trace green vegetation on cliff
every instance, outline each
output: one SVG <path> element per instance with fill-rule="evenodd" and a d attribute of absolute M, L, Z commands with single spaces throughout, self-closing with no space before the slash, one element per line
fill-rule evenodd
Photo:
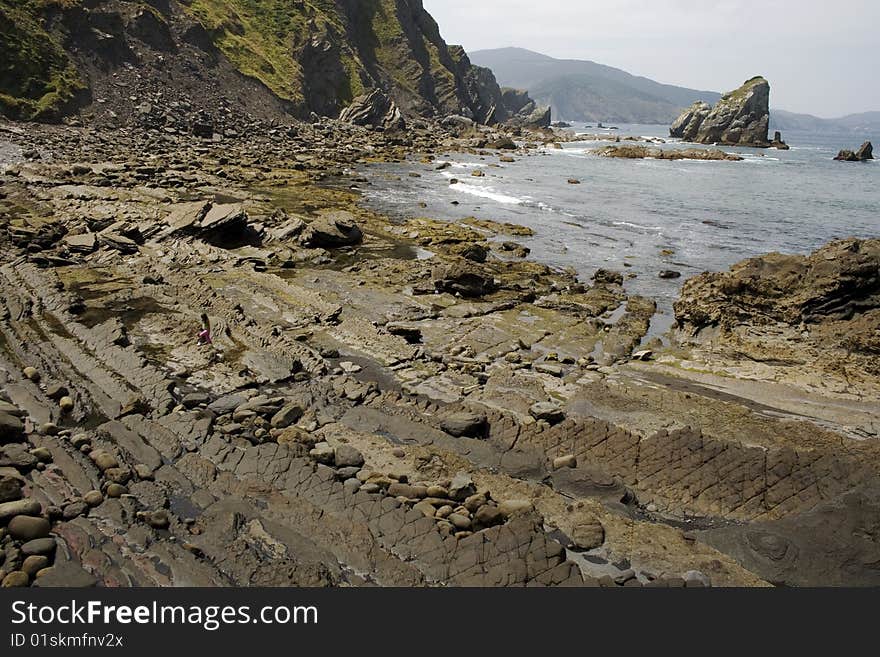
<path fill-rule="evenodd" d="M 321 112 L 337 111 L 371 87 L 391 83 L 403 98 L 426 98 L 431 102 L 442 101 L 456 94 L 456 78 L 452 61 L 436 27 L 418 3 L 401 0 L 363 0 L 354 4 L 330 0 L 192 0 L 184 4 L 188 12 L 206 28 L 215 43 L 239 71 L 261 81 L 278 96 L 298 106 Z"/>
<path fill-rule="evenodd" d="M 0 60 L 0 113 L 19 119 L 56 119 L 84 87 L 77 71 L 61 44 L 58 36 L 49 32 L 44 24 L 41 12 L 53 6 L 63 6 L 72 0 L 0 0 L 0 50 L 3 54 Z"/>
<path fill-rule="evenodd" d="M 142 76 L 155 76 L 153 50 L 162 52 L 160 60 L 176 71 L 181 87 L 188 70 L 199 70 L 201 75 L 211 75 L 210 67 L 223 59 L 245 76 L 260 82 L 295 114 L 304 118 L 310 112 L 334 117 L 356 97 L 376 87 L 388 94 L 405 114 L 436 115 L 466 113 L 480 122 L 496 116 L 501 94 L 494 77 L 474 75 L 464 54 L 456 58 L 441 36 L 437 24 L 424 9 L 421 0 L 165 0 L 160 3 L 150 0 L 0 0 L 0 43 L 4 56 L 0 63 L 0 113 L 19 119 L 53 119 L 72 109 L 85 89 L 101 89 L 121 64 L 143 68 Z M 218 48 L 221 60 L 205 59 L 192 49 Z M 189 38 L 195 22 L 205 29 L 197 44 Z"/>

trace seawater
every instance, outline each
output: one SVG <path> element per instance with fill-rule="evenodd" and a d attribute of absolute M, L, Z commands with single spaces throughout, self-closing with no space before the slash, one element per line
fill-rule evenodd
<path fill-rule="evenodd" d="M 585 281 L 599 268 L 615 269 L 627 275 L 627 291 L 656 299 L 660 310 L 653 330 L 663 329 L 672 322 L 672 307 L 684 280 L 705 271 L 721 271 L 746 258 L 770 252 L 806 254 L 832 240 L 849 237 L 880 237 L 880 162 L 846 163 L 832 161 L 841 148 L 857 149 L 866 138 L 880 146 L 877 136 L 851 133 L 821 134 L 790 132 L 783 135 L 792 150 L 725 148 L 746 158 L 740 162 L 625 160 L 597 157 L 592 151 L 610 142 L 597 141 L 565 143 L 562 149 L 544 148 L 533 154 L 493 152 L 483 156 L 440 152 L 433 164 L 422 164 L 415 159 L 404 163 L 369 165 L 365 173 L 370 183 L 365 191 L 366 204 L 394 217 L 429 217 L 455 222 L 471 216 L 528 226 L 536 232 L 533 238 L 512 238 L 532 249 L 531 258 L 555 267 L 573 267 Z M 669 139 L 666 126 L 620 125 L 614 132 L 575 124 L 576 132 L 667 139 L 664 149 L 684 146 Z M 658 278 L 662 270 L 679 270 L 683 278 L 670 280 Z M 500 163 L 502 155 L 514 155 L 516 163 Z M 470 175 L 476 168 L 484 171 L 484 178 Z M 437 170 L 441 162 L 450 162 L 450 168 Z M 580 185 L 568 184 L 570 178 L 579 179 Z M 453 176 L 461 182 L 450 186 Z"/>

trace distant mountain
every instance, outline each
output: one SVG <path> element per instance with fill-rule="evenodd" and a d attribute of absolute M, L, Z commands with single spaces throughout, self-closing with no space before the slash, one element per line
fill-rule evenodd
<path fill-rule="evenodd" d="M 880 112 L 869 112 L 849 115 L 844 117 L 832 119 L 825 119 L 806 114 L 800 114 L 774 109 L 771 113 L 771 130 L 789 131 L 798 130 L 821 133 L 848 131 L 865 135 L 880 134 Z"/>
<path fill-rule="evenodd" d="M 472 52 L 471 61 L 476 65 L 492 69 L 501 85 L 526 89 L 538 103 L 552 106 L 554 118 L 573 121 L 670 124 L 682 110 L 700 99 L 714 105 L 722 96 L 716 92 L 695 90 L 659 83 L 649 79 L 632 75 L 622 70 L 589 61 L 557 59 L 521 48 L 505 48 Z"/>

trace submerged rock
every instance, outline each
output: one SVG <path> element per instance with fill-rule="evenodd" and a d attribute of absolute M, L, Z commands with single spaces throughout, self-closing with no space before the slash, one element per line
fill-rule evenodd
<path fill-rule="evenodd" d="M 608 146 L 592 151 L 598 155 L 604 157 L 624 159 L 642 159 L 677 160 L 731 161 L 743 161 L 741 156 L 716 149 L 691 148 L 687 149 L 664 149 L 653 147 L 630 145 L 623 146 Z"/>

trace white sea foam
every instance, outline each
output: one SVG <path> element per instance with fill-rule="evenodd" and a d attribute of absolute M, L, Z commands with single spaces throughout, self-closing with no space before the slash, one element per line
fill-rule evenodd
<path fill-rule="evenodd" d="M 511 205 L 522 205 L 525 201 L 520 198 L 499 193 L 493 188 L 488 186 L 484 187 L 459 182 L 449 188 L 454 191 L 492 200 L 502 204 Z"/>
<path fill-rule="evenodd" d="M 452 162 L 451 164 L 452 168 L 461 169 L 487 168 L 489 166 L 487 163 L 479 162 Z"/>

